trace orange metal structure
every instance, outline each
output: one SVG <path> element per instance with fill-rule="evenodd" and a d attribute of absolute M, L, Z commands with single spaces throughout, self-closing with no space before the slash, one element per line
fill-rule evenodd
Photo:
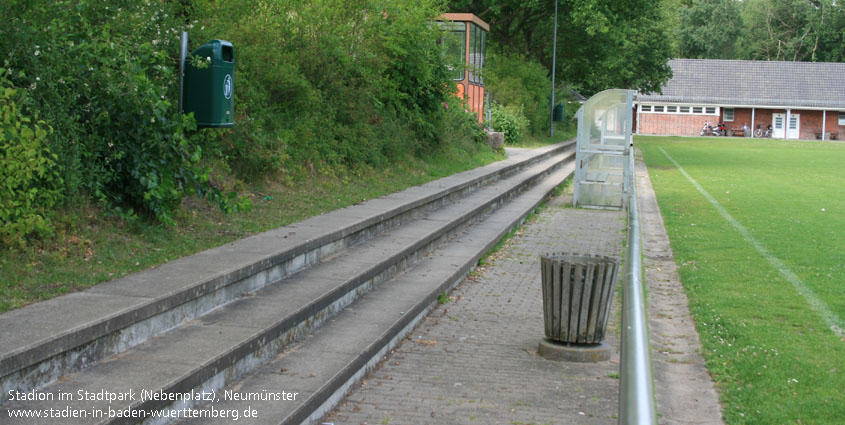
<path fill-rule="evenodd" d="M 455 78 L 458 88 L 457 96 L 464 99 L 472 112 L 476 114 L 479 123 L 483 121 L 485 89 L 481 74 L 486 58 L 486 39 L 490 28 L 488 24 L 473 14 L 469 13 L 444 13 L 438 19 L 442 24 L 444 30 L 452 34 L 453 39 L 460 40 L 462 36 L 463 43 L 459 47 L 461 61 L 465 67 L 457 72 Z"/>

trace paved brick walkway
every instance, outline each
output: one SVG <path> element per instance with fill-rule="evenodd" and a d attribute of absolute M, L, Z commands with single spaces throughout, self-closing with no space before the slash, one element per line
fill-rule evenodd
<path fill-rule="evenodd" d="M 451 302 L 439 305 L 402 344 L 365 378 L 323 422 L 339 424 L 615 424 L 618 406 L 618 314 L 612 314 L 606 342 L 614 349 L 610 361 L 594 364 L 585 364 L 549 361 L 537 355 L 537 344 L 544 337 L 539 267 L 539 256 L 544 253 L 561 251 L 621 256 L 625 213 L 565 208 L 566 199 L 562 196 L 545 208 L 533 222 L 528 224 L 481 268 L 453 291 Z M 614 300 L 614 309 L 618 309 L 619 297 Z"/>

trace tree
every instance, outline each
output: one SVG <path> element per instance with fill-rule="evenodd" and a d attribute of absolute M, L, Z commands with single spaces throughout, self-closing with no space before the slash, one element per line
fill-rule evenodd
<path fill-rule="evenodd" d="M 742 21 L 736 0 L 692 0 L 690 4 L 679 8 L 678 13 L 678 27 L 674 30 L 677 35 L 679 56 L 685 58 L 731 59 L 735 57 L 735 45 L 740 34 L 742 26 Z"/>
<path fill-rule="evenodd" d="M 741 45 L 741 56 L 750 59 L 800 61 L 845 61 L 845 7 L 839 0 L 747 0 L 743 10 L 744 32 Z"/>
<path fill-rule="evenodd" d="M 488 61 L 485 70 L 485 82 L 491 96 L 491 101 L 499 104 L 521 109 L 522 114 L 530 121 L 529 130 L 531 134 L 539 134 L 544 130 L 548 130 L 549 120 L 550 91 L 551 87 L 548 70 L 536 62 L 527 60 L 518 54 L 509 56 L 488 51 Z"/>
<path fill-rule="evenodd" d="M 656 91 L 672 75 L 667 63 L 671 53 L 671 47 L 665 32 L 659 9 L 654 7 L 654 1 L 638 0 L 559 0 L 559 23 L 557 61 L 557 83 L 563 83 L 589 94 L 615 87 L 636 89 L 647 92 Z M 551 68 L 555 0 L 453 0 L 450 4 L 451 10 L 474 13 L 491 24 L 491 40 L 504 52 L 525 55 Z"/>

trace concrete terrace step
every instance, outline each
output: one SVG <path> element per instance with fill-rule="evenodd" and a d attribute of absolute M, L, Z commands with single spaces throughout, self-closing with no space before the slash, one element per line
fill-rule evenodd
<path fill-rule="evenodd" d="M 571 159 L 571 153 L 555 155 L 532 166 L 526 171 L 488 185 L 462 200 L 455 201 L 414 221 L 414 225 L 385 230 L 370 230 L 371 240 L 350 247 L 325 251 L 321 257 L 332 256 L 321 263 L 256 292 L 257 288 L 250 289 L 244 296 L 197 319 L 188 322 L 171 331 L 152 338 L 123 354 L 118 355 L 78 373 L 63 377 L 60 381 L 43 389 L 54 394 L 64 391 L 76 393 L 79 389 L 106 390 L 116 393 L 139 388 L 169 392 L 180 392 L 198 388 L 219 388 L 273 356 L 293 339 L 308 331 L 381 281 L 389 279 L 407 265 L 451 235 L 520 191 L 544 174 L 558 167 L 562 161 Z M 171 403 L 148 402 L 131 404 L 133 408 L 147 410 L 164 407 Z M 45 407 L 51 403 L 10 403 L 3 407 Z M 85 408 L 104 407 L 109 403 L 84 402 Z M 260 246 L 248 252 L 255 256 L 262 252 Z M 58 408 L 72 403 L 53 403 Z M 77 423 L 98 422 L 89 418 Z"/>
<path fill-rule="evenodd" d="M 558 184 L 573 171 L 573 164 L 569 164 L 483 220 L 456 233 L 450 243 L 441 245 L 406 272 L 378 285 L 361 300 L 319 329 L 302 344 L 290 349 L 277 359 L 273 359 L 294 336 L 303 334 L 324 318 L 316 319 L 306 327 L 289 332 L 292 322 L 304 323 L 302 313 L 315 308 L 322 296 L 351 281 L 364 270 L 370 256 L 399 249 L 400 243 L 427 233 L 432 229 L 421 230 L 417 224 L 383 234 L 360 246 L 350 249 L 328 261 L 213 311 L 194 321 L 149 340 L 126 353 L 67 377 L 41 390 L 54 394 L 104 390 L 116 394 L 140 388 L 167 393 L 216 390 L 222 395 L 221 388 L 255 367 L 260 368 L 241 382 L 233 382 L 239 391 L 257 393 L 266 388 L 290 388 L 299 399 L 284 403 L 254 403 L 263 419 L 286 418 L 283 423 L 298 423 L 309 417 L 319 418 L 345 390 L 407 332 L 436 301 L 437 295 L 457 284 L 484 253 L 536 206 Z M 142 402 L 130 403 L 96 401 L 58 402 L 16 403 L 8 408 L 62 408 L 69 405 L 76 409 L 123 409 L 130 404 L 133 409 L 149 411 L 164 408 L 185 408 L 197 403 Z M 90 418 L 63 419 L 63 423 L 135 423 L 135 420 L 97 419 Z M 441 215 L 460 214 L 467 209 L 454 204 L 436 212 Z M 232 403 L 215 403 L 216 409 L 231 409 Z M 445 217 L 432 217 L 422 222 L 442 223 Z M 287 386 L 265 380 L 283 379 Z M 38 423 L 28 419 L 17 423 Z M 198 423 L 208 423 L 207 417 Z"/>
<path fill-rule="evenodd" d="M 197 410 L 237 411 L 242 415 L 244 410 L 254 410 L 258 416 L 248 420 L 252 424 L 315 424 L 336 405 L 350 389 L 414 328 L 436 304 L 440 294 L 456 286 L 487 252 L 511 229 L 517 225 L 559 184 L 574 171 L 574 165 L 570 164 L 553 173 L 545 180 L 486 219 L 466 229 L 447 244 L 442 245 L 404 273 L 378 286 L 318 329 L 293 345 L 280 356 L 226 387 L 215 391 L 216 403 L 198 403 Z M 207 418 L 182 419 L 178 424 L 227 424 L 231 419 Z M 244 401 L 225 398 L 227 394 L 239 394 L 242 398 L 257 395 L 258 400 Z M 259 400 L 268 393 L 274 394 L 270 400 Z"/>
<path fill-rule="evenodd" d="M 397 226 L 456 200 L 492 182 L 511 175 L 551 156 L 572 150 L 572 141 L 518 154 L 500 162 L 440 179 L 432 182 L 256 235 L 81 291 L 32 305 L 0 315 L 0 387 L 5 395 L 10 390 L 28 390 L 53 381 L 66 373 L 82 369 L 106 357 L 123 352 L 157 334 L 179 325 L 240 296 L 277 281 L 346 248 L 369 238 L 376 232 Z"/>

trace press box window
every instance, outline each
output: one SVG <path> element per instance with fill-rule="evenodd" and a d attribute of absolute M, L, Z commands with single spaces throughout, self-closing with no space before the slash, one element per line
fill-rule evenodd
<path fill-rule="evenodd" d="M 484 58 L 486 51 L 486 36 L 487 32 L 474 23 L 470 23 L 469 68 L 469 81 L 474 84 L 483 85 L 483 82 L 481 72 L 484 66 Z"/>
<path fill-rule="evenodd" d="M 446 22 L 440 22 L 440 27 L 443 32 L 439 43 L 442 45 L 446 55 L 447 66 L 452 72 L 452 79 L 459 81 L 463 80 L 465 76 L 465 61 L 466 25 L 462 23 Z"/>

